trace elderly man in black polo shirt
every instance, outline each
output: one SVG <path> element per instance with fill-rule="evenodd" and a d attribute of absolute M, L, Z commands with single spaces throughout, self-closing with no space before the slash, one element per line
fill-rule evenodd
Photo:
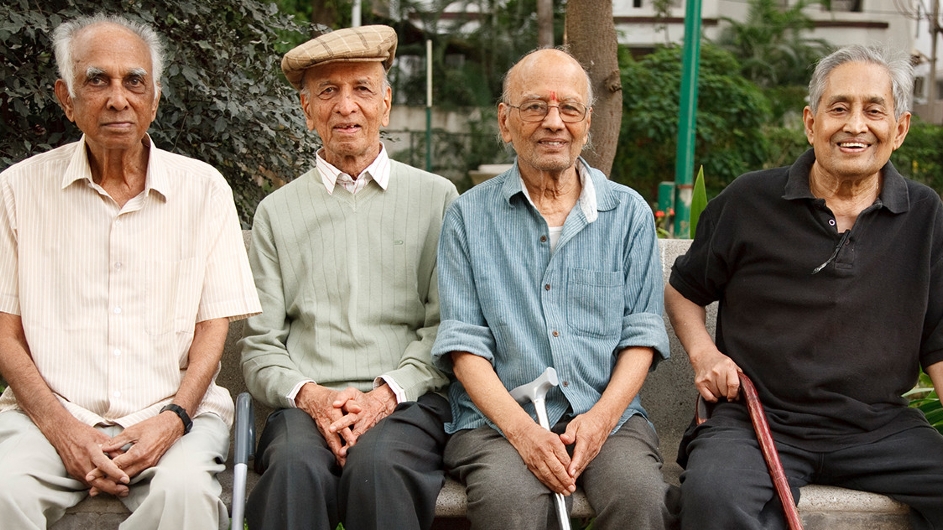
<path fill-rule="evenodd" d="M 810 106 L 804 109 L 805 130 L 812 148 L 789 167 L 750 173 L 740 177 L 706 207 L 690 251 L 675 262 L 666 292 L 669 317 L 693 364 L 698 391 L 708 401 L 717 402 L 711 419 L 686 434 L 679 460 L 688 459 L 682 479 L 682 528 L 712 529 L 785 528 L 785 522 L 744 405 L 738 399 L 740 370 L 753 380 L 763 403 L 795 500 L 800 486 L 813 482 L 882 493 L 910 505 L 914 529 L 943 528 L 943 437 L 900 395 L 914 386 L 920 365 L 928 372 L 937 390 L 943 390 L 943 204 L 934 190 L 903 178 L 889 161 L 890 154 L 901 145 L 909 129 L 912 70 L 906 58 L 893 58 L 881 50 L 855 46 L 837 51 L 819 62 L 810 85 Z M 716 340 L 712 341 L 704 326 L 704 305 L 720 300 Z"/>

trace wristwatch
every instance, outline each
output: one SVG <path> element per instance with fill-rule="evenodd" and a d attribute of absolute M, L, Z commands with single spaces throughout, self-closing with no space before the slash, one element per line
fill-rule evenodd
<path fill-rule="evenodd" d="M 177 415 L 182 422 L 184 427 L 184 434 L 190 433 L 193 423 L 185 409 L 175 404 L 171 403 L 164 406 L 160 411 L 161 414 L 166 411 L 170 411 Z"/>

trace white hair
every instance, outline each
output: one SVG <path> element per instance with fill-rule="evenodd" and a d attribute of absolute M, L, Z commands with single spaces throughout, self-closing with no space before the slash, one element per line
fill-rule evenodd
<path fill-rule="evenodd" d="M 164 59 L 164 48 L 157 33 L 148 25 L 134 22 L 117 15 L 107 15 L 101 13 L 91 16 L 84 16 L 61 24 L 53 31 L 52 38 L 55 58 L 60 77 L 65 82 L 70 96 L 75 97 L 74 86 L 76 72 L 74 68 L 75 64 L 72 56 L 74 39 L 78 32 L 89 27 L 100 24 L 113 24 L 124 28 L 136 35 L 144 42 L 150 53 L 152 65 L 151 75 L 155 91 L 155 98 L 157 97 Z"/>
<path fill-rule="evenodd" d="M 809 87 L 809 103 L 812 113 L 816 112 L 825 89 L 828 76 L 835 68 L 844 64 L 853 62 L 878 65 L 886 70 L 891 80 L 894 106 L 895 119 L 899 120 L 905 113 L 910 111 L 913 87 L 913 68 L 908 57 L 903 54 L 884 47 L 874 46 L 852 45 L 840 49 L 822 59 L 815 68 Z"/>

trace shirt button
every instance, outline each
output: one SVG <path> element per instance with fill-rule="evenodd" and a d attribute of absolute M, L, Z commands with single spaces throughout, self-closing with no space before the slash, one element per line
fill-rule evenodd
<path fill-rule="evenodd" d="M 555 330 L 555 331 L 552 332 L 552 334 L 554 337 L 558 337 L 559 336 L 559 332 Z"/>
<path fill-rule="evenodd" d="M 541 236 L 540 239 L 541 242 L 545 242 L 547 241 L 547 237 L 545 236 Z"/>
<path fill-rule="evenodd" d="M 116 270 L 117 269 L 121 269 L 122 268 L 122 264 L 119 260 L 119 262 L 116 262 L 114 266 Z"/>
<path fill-rule="evenodd" d="M 545 290 L 549 291 L 551 287 L 550 288 L 550 284 L 545 284 L 544 289 L 545 287 Z"/>
<path fill-rule="evenodd" d="M 116 357 L 121 355 L 121 350 L 116 348 L 113 353 Z"/>
<path fill-rule="evenodd" d="M 829 219 L 828 223 L 829 223 L 830 226 L 834 226 L 836 225 L 836 221 L 833 219 Z"/>
<path fill-rule="evenodd" d="M 569 384 L 568 381 L 563 381 L 562 384 L 564 387 L 568 387 Z"/>
<path fill-rule="evenodd" d="M 115 307 L 113 311 L 114 311 L 115 314 L 120 314 L 122 311 L 123 310 L 119 307 Z"/>
<path fill-rule="evenodd" d="M 119 398 L 121 397 L 121 393 L 120 391 L 116 391 L 113 393 L 113 397 L 115 398 Z"/>

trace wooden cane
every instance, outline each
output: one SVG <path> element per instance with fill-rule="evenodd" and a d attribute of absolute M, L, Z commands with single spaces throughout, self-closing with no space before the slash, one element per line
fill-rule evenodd
<path fill-rule="evenodd" d="M 778 455 L 761 402 L 752 381 L 744 373 L 739 373 L 741 385 L 741 393 L 746 403 L 756 435 L 774 486 L 783 506 L 786 520 L 790 530 L 803 530 L 801 520 Z M 703 398 L 699 396 L 696 414 L 696 421 L 699 425 L 708 419 L 707 408 Z"/>

